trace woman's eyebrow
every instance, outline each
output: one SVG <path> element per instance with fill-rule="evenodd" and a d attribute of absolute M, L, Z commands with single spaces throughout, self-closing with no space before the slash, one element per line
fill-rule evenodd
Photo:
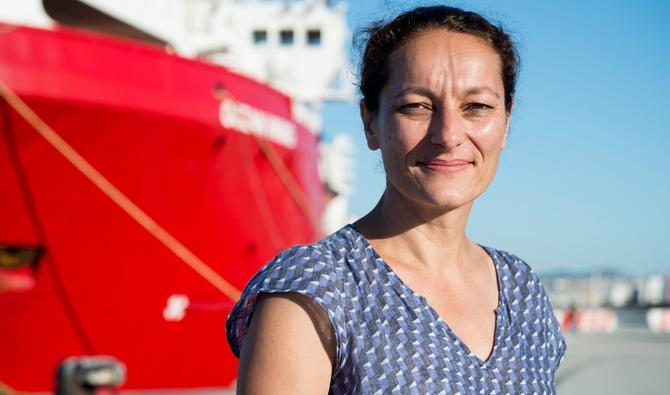
<path fill-rule="evenodd" d="M 465 95 L 487 94 L 486 93 L 494 95 L 496 98 L 500 99 L 500 94 L 495 90 L 487 86 L 478 86 L 469 88 L 465 91 Z"/>
<path fill-rule="evenodd" d="M 433 94 L 429 88 L 418 86 L 409 86 L 404 88 L 398 92 L 394 95 L 394 99 L 398 99 L 407 94 L 416 94 L 432 98 Z M 494 96 L 499 99 L 501 98 L 501 95 L 495 90 L 487 86 L 475 86 L 468 89 L 464 92 L 465 96 L 471 95 L 484 94 L 490 94 Z"/>
<path fill-rule="evenodd" d="M 394 99 L 397 99 L 409 93 L 418 94 L 423 96 L 432 97 L 433 93 L 428 89 L 424 87 L 418 86 L 409 86 L 404 88 L 398 92 L 394 95 Z"/>

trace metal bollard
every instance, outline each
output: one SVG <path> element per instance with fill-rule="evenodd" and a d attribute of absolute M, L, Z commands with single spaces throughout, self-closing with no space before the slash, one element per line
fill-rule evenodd
<path fill-rule="evenodd" d="M 126 376 L 126 372 L 125 365 L 114 357 L 108 356 L 81 356 L 67 358 L 59 364 L 56 377 L 56 395 L 91 395 L 95 394 L 97 389 L 102 388 L 116 388 L 120 386 L 125 382 Z"/>

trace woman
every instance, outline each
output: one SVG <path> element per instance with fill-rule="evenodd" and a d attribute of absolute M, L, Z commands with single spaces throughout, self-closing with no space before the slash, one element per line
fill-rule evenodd
<path fill-rule="evenodd" d="M 473 200 L 483 193 L 493 178 L 509 129 L 518 63 L 515 47 L 506 33 L 477 14 L 450 7 L 421 7 L 400 15 L 390 23 L 377 23 L 369 29 L 361 70 L 361 111 L 368 148 L 381 151 L 387 180 L 385 192 L 376 207 L 362 219 L 311 245 L 294 247 L 281 253 L 252 279 L 228 320 L 228 339 L 239 360 L 238 389 L 239 393 L 524 393 L 555 393 L 554 376 L 566 347 L 546 293 L 530 267 L 512 254 L 475 244 L 464 235 Z"/>

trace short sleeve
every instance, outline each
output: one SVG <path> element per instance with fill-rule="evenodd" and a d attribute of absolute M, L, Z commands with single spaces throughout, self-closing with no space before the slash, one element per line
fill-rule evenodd
<path fill-rule="evenodd" d="M 550 367 L 554 375 L 563 359 L 567 348 L 567 345 L 562 330 L 561 326 L 555 314 L 550 298 L 536 273 L 530 268 L 530 272 L 534 282 L 539 286 L 539 299 L 541 319 L 544 324 L 545 337 Z"/>
<path fill-rule="evenodd" d="M 554 311 L 548 295 L 542 286 L 542 295 L 543 313 L 546 318 L 547 328 L 547 336 L 549 356 L 551 361 L 551 366 L 554 373 L 558 368 L 564 357 L 567 347 L 560 323 L 559 323 Z"/>
<path fill-rule="evenodd" d="M 280 293 L 295 292 L 306 296 L 320 305 L 326 312 L 334 332 L 337 346 L 335 372 L 339 370 L 343 355 L 343 345 L 346 340 L 345 320 L 341 293 L 339 292 L 340 276 L 334 265 L 334 261 L 327 252 L 311 246 L 295 246 L 282 252 L 265 266 L 249 281 L 240 298 L 229 315 L 226 324 L 227 338 L 232 351 L 238 358 L 256 307 L 259 293 Z"/>
<path fill-rule="evenodd" d="M 545 352 L 544 356 L 548 359 L 548 367 L 554 375 L 564 357 L 567 347 L 561 327 L 556 317 L 549 297 L 540 279 L 531 266 L 521 259 L 512 254 L 502 253 L 508 260 L 508 262 L 512 262 L 514 267 L 514 275 L 517 287 L 514 289 L 520 289 L 518 297 L 524 298 L 524 302 L 529 309 L 533 311 L 532 320 L 538 319 L 539 324 L 538 329 L 542 332 L 540 335 L 542 339 Z"/>

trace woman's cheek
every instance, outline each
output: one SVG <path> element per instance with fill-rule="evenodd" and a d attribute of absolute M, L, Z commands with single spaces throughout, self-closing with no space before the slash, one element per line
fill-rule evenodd
<path fill-rule="evenodd" d="M 473 125 L 473 130 L 472 134 L 474 142 L 481 152 L 488 152 L 501 150 L 504 139 L 506 123 L 496 120 L 477 125 Z"/>

